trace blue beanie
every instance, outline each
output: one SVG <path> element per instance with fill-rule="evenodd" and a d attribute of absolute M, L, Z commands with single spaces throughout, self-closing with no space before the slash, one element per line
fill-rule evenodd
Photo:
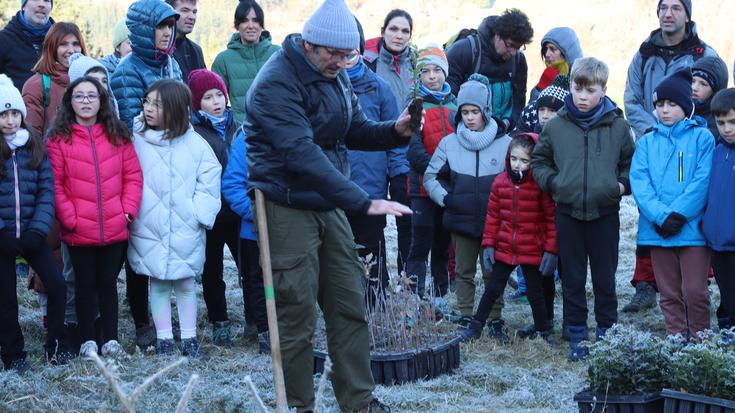
<path fill-rule="evenodd" d="M 315 45 L 341 49 L 346 49 L 351 50 L 358 49 L 360 44 L 360 37 L 354 17 L 343 0 L 325 0 L 324 2 L 305 23 L 302 32 L 302 39 Z"/>
<path fill-rule="evenodd" d="M 662 80 L 654 90 L 653 99 L 654 103 L 660 100 L 669 100 L 681 107 L 686 117 L 690 118 L 694 110 L 694 104 L 692 98 L 692 74 L 691 69 L 687 67 L 677 71 Z"/>

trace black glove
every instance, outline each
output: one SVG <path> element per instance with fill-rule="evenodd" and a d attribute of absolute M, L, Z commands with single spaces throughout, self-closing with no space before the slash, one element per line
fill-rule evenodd
<path fill-rule="evenodd" d="M 552 276 L 557 267 L 557 263 L 558 259 L 557 256 L 548 252 L 544 252 L 539 268 L 540 271 L 543 276 Z"/>
<path fill-rule="evenodd" d="M 672 212 L 665 220 L 661 226 L 656 225 L 655 230 L 658 234 L 664 238 L 668 238 L 676 235 L 681 232 L 683 225 L 687 222 L 686 218 L 682 215 L 676 212 Z"/>
<path fill-rule="evenodd" d="M 494 253 L 495 255 L 495 248 L 490 247 L 484 249 L 482 259 L 483 259 L 483 263 L 487 272 L 490 272 L 495 262 Z"/>
<path fill-rule="evenodd" d="M 23 233 L 20 238 L 20 246 L 22 250 L 26 252 L 35 251 L 39 250 L 43 245 L 45 241 L 45 236 L 35 231 L 30 230 Z"/>
<path fill-rule="evenodd" d="M 18 254 L 19 248 L 19 244 L 18 239 L 14 237 L 12 233 L 5 231 L 0 231 L 0 252 L 6 255 L 10 255 L 14 257 Z"/>

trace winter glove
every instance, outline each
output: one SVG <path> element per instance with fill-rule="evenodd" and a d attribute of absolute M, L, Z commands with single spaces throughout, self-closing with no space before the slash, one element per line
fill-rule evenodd
<path fill-rule="evenodd" d="M 558 260 L 557 256 L 553 254 L 548 252 L 544 252 L 539 268 L 540 271 L 543 276 L 552 276 L 557 267 Z"/>
<path fill-rule="evenodd" d="M 687 222 L 686 218 L 682 215 L 676 212 L 672 212 L 665 220 L 661 226 L 656 225 L 655 229 L 658 234 L 664 238 L 668 238 L 676 235 L 681 232 L 683 225 Z"/>
<path fill-rule="evenodd" d="M 486 271 L 490 272 L 495 262 L 494 253 L 495 255 L 495 248 L 489 247 L 490 248 L 485 248 L 483 251 L 483 258 L 482 258 L 484 266 Z"/>
<path fill-rule="evenodd" d="M 0 234 L 0 251 L 5 255 L 9 255 L 14 257 L 18 254 L 19 246 L 18 239 L 14 237 L 12 233 L 3 231 Z"/>
<path fill-rule="evenodd" d="M 20 246 L 23 251 L 27 252 L 36 251 L 40 249 L 43 245 L 46 237 L 39 233 L 33 230 L 22 233 L 20 239 Z"/>

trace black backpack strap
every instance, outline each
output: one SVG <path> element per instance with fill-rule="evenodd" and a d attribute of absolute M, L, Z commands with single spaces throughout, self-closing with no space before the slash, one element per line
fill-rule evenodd
<path fill-rule="evenodd" d="M 467 36 L 470 42 L 474 65 L 474 69 L 473 73 L 479 73 L 480 69 L 482 52 L 480 47 L 478 35 L 480 35 L 476 33 L 471 35 Z"/>

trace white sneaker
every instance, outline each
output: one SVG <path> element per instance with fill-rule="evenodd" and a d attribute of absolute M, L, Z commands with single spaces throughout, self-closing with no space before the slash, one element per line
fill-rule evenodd
<path fill-rule="evenodd" d="M 94 354 L 96 355 L 98 352 L 98 348 L 96 342 L 92 340 L 90 340 L 83 343 L 80 348 L 79 355 L 85 358 L 89 358 Z"/>
<path fill-rule="evenodd" d="M 113 358 L 123 358 L 127 356 L 127 354 L 117 340 L 110 340 L 102 346 L 101 353 L 102 357 Z"/>

